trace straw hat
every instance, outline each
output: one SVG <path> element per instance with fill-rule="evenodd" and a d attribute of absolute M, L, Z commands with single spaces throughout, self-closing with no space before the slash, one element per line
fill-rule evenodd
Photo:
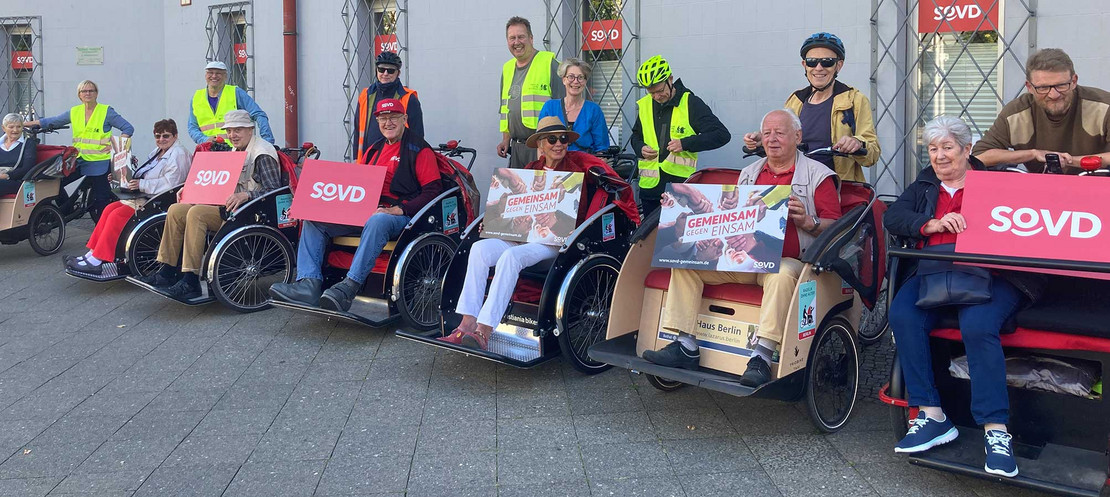
<path fill-rule="evenodd" d="M 537 142 L 546 136 L 553 135 L 568 134 L 569 140 L 568 145 L 577 141 L 580 135 L 574 131 L 567 128 L 567 127 L 557 116 L 548 116 L 541 119 L 537 126 L 537 131 L 527 139 L 526 144 L 529 148 L 538 148 Z"/>

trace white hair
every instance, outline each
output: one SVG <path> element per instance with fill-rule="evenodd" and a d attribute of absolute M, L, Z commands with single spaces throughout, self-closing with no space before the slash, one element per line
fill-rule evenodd
<path fill-rule="evenodd" d="M 787 108 L 773 110 L 764 115 L 760 123 L 760 129 L 762 129 L 763 125 L 767 118 L 776 113 L 783 113 L 789 117 L 793 132 L 794 131 L 801 131 L 802 125 L 798 116 L 791 110 Z"/>
<path fill-rule="evenodd" d="M 10 124 L 14 123 L 18 123 L 22 125 L 23 121 L 22 116 L 16 113 L 8 113 L 3 117 L 1 126 L 6 127 Z"/>
<path fill-rule="evenodd" d="M 930 144 L 937 140 L 951 137 L 961 148 L 965 148 L 971 145 L 972 139 L 972 133 L 969 127 L 965 122 L 958 118 L 945 115 L 941 115 L 930 121 L 925 126 L 922 134 L 922 138 L 925 144 Z"/>

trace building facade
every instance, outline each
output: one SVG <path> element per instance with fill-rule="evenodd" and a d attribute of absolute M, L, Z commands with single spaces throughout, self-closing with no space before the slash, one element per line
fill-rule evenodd
<path fill-rule="evenodd" d="M 1110 57 L 1095 43 L 1076 43 L 1081 38 L 1101 39 L 1110 17 L 1101 0 L 1041 2 L 1034 0 L 725 0 L 553 0 L 522 2 L 499 0 L 299 0 L 297 21 L 299 138 L 321 147 L 324 160 L 350 159 L 350 134 L 358 90 L 373 80 L 372 59 L 378 49 L 398 50 L 405 61 L 401 81 L 420 92 L 428 141 L 434 144 L 456 139 L 480 151 L 474 170 L 480 182 L 505 161 L 496 156 L 500 68 L 509 57 L 504 38 L 505 21 L 515 14 L 531 20 L 537 46 L 595 63 L 590 88 L 609 118 L 612 142 L 626 144 L 635 118 L 635 100 L 645 93 L 632 85 L 639 62 L 659 53 L 669 60 L 676 76 L 707 102 L 734 135 L 730 145 L 701 155 L 701 166 L 741 166 L 741 134 L 755 130 L 763 113 L 782 106 L 790 92 L 806 85 L 797 52 L 803 38 L 816 31 L 839 34 L 848 50 L 840 80 L 870 95 L 883 151 L 881 163 L 867 174 L 883 191 L 899 191 L 920 166 L 919 126 L 937 114 L 963 115 L 981 135 L 1003 104 L 1022 92 L 1025 59 L 1032 48 L 1060 47 L 1073 56 L 1081 84 L 1109 87 Z M 152 148 L 151 123 L 168 116 L 178 122 L 184 144 L 192 146 L 185 130 L 192 93 L 202 87 L 205 61 L 218 58 L 232 67 L 230 81 L 247 89 L 267 112 L 278 144 L 285 144 L 285 98 L 282 1 L 163 0 L 138 2 L 118 0 L 0 0 L 1 46 L 12 55 L 0 81 L 0 111 L 58 115 L 76 103 L 76 83 L 87 78 L 100 84 L 100 100 L 113 106 L 137 127 L 135 146 L 141 154 Z"/>

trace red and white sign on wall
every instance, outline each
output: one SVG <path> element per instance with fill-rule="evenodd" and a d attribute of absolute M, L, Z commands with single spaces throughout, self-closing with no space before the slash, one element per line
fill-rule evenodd
<path fill-rule="evenodd" d="M 389 35 L 375 35 L 374 52 L 375 57 L 386 51 L 397 53 L 399 52 L 399 43 L 396 34 L 391 34 Z"/>
<path fill-rule="evenodd" d="M 234 56 L 236 64 L 246 64 L 248 57 L 246 43 L 237 43 L 233 45 Z"/>
<path fill-rule="evenodd" d="M 582 50 L 604 50 L 611 49 L 618 50 L 622 48 L 622 21 L 618 19 L 614 20 L 588 21 L 582 24 L 583 43 Z"/>
<path fill-rule="evenodd" d="M 961 211 L 967 222 L 967 229 L 957 237 L 956 251 L 961 253 L 1002 255 L 1006 256 L 1096 262 L 1106 262 L 1106 248 L 1110 243 L 1110 205 L 1105 202 L 1106 192 L 1110 187 L 1110 178 L 1087 176 L 1001 173 L 997 172 L 969 171 L 965 183 L 965 193 Z M 1029 271 L 1056 273 L 1060 271 L 1025 269 Z"/>
<path fill-rule="evenodd" d="M 33 69 L 34 65 L 34 58 L 31 51 L 12 51 L 11 68 L 18 70 L 26 70 Z"/>
<path fill-rule="evenodd" d="M 918 33 L 936 33 L 999 30 L 999 20 L 998 5 L 1001 0 L 921 0 L 918 6 Z"/>

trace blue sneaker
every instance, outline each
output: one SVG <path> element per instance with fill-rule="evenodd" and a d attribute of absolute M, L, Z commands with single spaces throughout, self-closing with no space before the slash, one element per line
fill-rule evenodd
<path fill-rule="evenodd" d="M 906 435 L 895 447 L 895 453 L 915 453 L 924 451 L 936 446 L 950 442 L 956 439 L 959 431 L 947 417 L 941 422 L 927 417 L 924 411 L 920 411 L 917 418 L 910 421 L 910 426 Z"/>
<path fill-rule="evenodd" d="M 1007 477 L 1013 477 L 1018 474 L 1018 470 L 1015 458 L 1012 453 L 1011 446 L 1012 435 L 1002 430 L 988 430 L 985 435 L 985 447 L 986 459 L 984 468 L 987 473 Z"/>

